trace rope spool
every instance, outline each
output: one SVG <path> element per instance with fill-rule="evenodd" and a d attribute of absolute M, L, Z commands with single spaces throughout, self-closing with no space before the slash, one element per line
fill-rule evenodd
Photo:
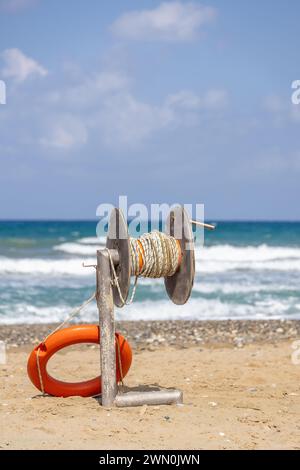
<path fill-rule="evenodd" d="M 159 278 L 164 278 L 167 292 L 173 302 L 180 305 L 186 303 L 190 295 L 193 283 L 195 271 L 195 266 L 193 236 L 190 219 L 183 207 L 177 207 L 170 212 L 166 222 L 166 233 L 155 231 L 145 234 L 138 238 L 130 238 L 128 234 L 128 228 L 121 211 L 116 208 L 111 212 L 106 246 L 109 254 L 113 279 L 113 296 L 115 305 L 121 307 L 132 302 L 135 294 L 138 277 Z M 109 250 L 117 250 L 119 258 L 118 264 L 114 264 Z M 135 275 L 135 282 L 130 299 L 127 303 L 130 287 L 130 277 Z"/>
<path fill-rule="evenodd" d="M 182 258 L 181 248 L 179 241 L 172 237 L 158 231 L 154 231 L 143 235 L 138 239 L 130 238 L 131 266 L 131 276 L 140 276 L 150 278 L 160 278 L 174 275 L 180 265 Z"/>

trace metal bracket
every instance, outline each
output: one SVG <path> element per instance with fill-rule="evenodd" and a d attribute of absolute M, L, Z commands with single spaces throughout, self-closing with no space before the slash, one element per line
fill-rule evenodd
<path fill-rule="evenodd" d="M 98 266 L 93 264 L 89 265 L 88 265 L 83 262 L 82 265 L 82 267 L 87 268 L 88 268 L 92 267 L 96 269 L 97 267 Z"/>

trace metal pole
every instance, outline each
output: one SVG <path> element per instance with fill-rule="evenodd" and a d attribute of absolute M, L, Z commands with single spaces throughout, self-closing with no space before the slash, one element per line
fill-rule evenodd
<path fill-rule="evenodd" d="M 101 374 L 102 406 L 107 407 L 112 407 L 117 393 L 116 370 L 115 335 L 113 294 L 112 292 L 111 277 L 110 262 L 107 250 L 97 250 L 96 289 L 96 296 L 99 313 L 100 339 L 100 352 Z"/>

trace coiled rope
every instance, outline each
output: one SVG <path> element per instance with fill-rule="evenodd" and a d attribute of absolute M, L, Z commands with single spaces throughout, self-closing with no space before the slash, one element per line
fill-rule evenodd
<path fill-rule="evenodd" d="M 113 261 L 109 250 L 107 250 L 109 257 L 115 286 L 116 286 L 122 303 L 121 307 L 132 303 L 136 292 L 137 282 L 139 277 L 154 278 L 168 277 L 174 275 L 180 265 L 182 256 L 180 244 L 175 238 L 158 231 L 153 231 L 145 234 L 138 238 L 130 238 L 131 271 L 131 275 L 135 276 L 135 280 L 131 296 L 129 301 L 125 300 L 122 295 Z"/>
<path fill-rule="evenodd" d="M 152 231 L 154 232 L 146 233 L 137 239 L 133 238 L 130 238 L 131 257 L 131 274 L 135 276 L 139 276 L 151 278 L 155 278 L 166 277 L 174 275 L 178 267 L 181 256 L 180 246 L 175 238 L 158 231 Z"/>

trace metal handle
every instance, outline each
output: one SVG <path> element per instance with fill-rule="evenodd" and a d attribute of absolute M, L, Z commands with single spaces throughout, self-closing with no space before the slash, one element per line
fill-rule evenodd
<path fill-rule="evenodd" d="M 190 221 L 192 224 L 200 226 L 205 228 L 206 229 L 211 230 L 215 230 L 217 226 L 209 224 L 193 220 L 190 220 Z"/>

